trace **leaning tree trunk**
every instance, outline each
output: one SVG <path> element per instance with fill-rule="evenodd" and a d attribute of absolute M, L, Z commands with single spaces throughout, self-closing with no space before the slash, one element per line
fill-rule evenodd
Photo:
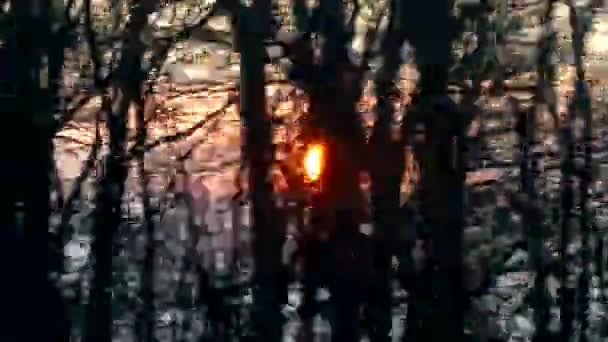
<path fill-rule="evenodd" d="M 110 137 L 109 142 L 110 152 L 104 161 L 104 173 L 100 180 L 96 202 L 96 217 L 94 230 L 95 238 L 92 248 L 95 260 L 94 269 L 94 280 L 89 307 L 87 313 L 87 324 L 86 341 L 93 341 L 108 342 L 112 340 L 112 312 L 111 308 L 112 294 L 112 262 L 113 236 L 121 223 L 122 217 L 121 205 L 125 182 L 127 175 L 127 161 L 126 140 L 127 134 L 126 121 L 129 108 L 136 98 L 141 95 L 141 87 L 143 76 L 141 72 L 141 63 L 143 47 L 140 38 L 141 33 L 147 21 L 147 10 L 142 1 L 135 1 L 130 8 L 130 21 L 124 38 L 120 61 L 115 72 L 115 83 L 112 89 L 112 109 L 107 118 L 107 124 Z M 153 336 L 144 336 L 142 340 L 151 340 Z M 153 320 L 148 315 L 145 320 Z"/>
<path fill-rule="evenodd" d="M 253 250 L 255 267 L 254 280 L 254 328 L 259 341 L 280 341 L 282 333 L 280 306 L 280 291 L 284 291 L 280 284 L 282 243 L 284 239 L 283 227 L 277 224 L 273 217 L 276 213 L 269 173 L 274 156 L 272 142 L 272 127 L 269 115 L 266 111 L 264 66 L 265 62 L 263 39 L 269 33 L 270 15 L 270 0 L 255 0 L 251 8 L 241 5 L 238 11 L 238 46 L 241 56 L 241 72 L 240 101 L 241 117 L 246 127 L 245 148 L 245 160 L 249 167 L 249 186 L 252 203 L 252 212 Z"/>

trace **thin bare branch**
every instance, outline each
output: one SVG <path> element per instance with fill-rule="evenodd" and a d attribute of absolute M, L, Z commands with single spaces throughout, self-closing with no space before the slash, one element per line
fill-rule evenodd
<path fill-rule="evenodd" d="M 84 5 L 85 17 L 84 21 L 85 33 L 86 40 L 89 47 L 90 53 L 90 57 L 92 61 L 93 67 L 93 78 L 95 87 L 99 89 L 102 88 L 102 80 L 100 74 L 101 66 L 101 62 L 100 55 L 96 40 L 96 33 L 94 32 L 92 20 L 91 7 L 91 0 L 84 0 Z"/>
<path fill-rule="evenodd" d="M 91 144 L 88 143 L 75 137 L 58 134 L 58 135 L 55 136 L 55 138 L 63 140 L 67 142 L 75 143 L 75 144 L 87 147 L 91 147 L 95 145 L 95 143 Z"/>
<path fill-rule="evenodd" d="M 100 125 L 101 111 L 97 111 L 95 121 L 95 139 L 86 161 L 74 183 L 66 199 L 62 208 L 58 235 L 61 239 L 64 234 L 63 234 L 72 216 L 72 209 L 74 201 L 80 196 L 82 184 L 89 176 L 94 167 L 98 157 L 98 153 L 101 146 L 102 138 L 101 140 Z M 106 101 L 106 103 L 102 104 L 102 109 L 108 109 L 109 105 L 109 101 Z"/>
<path fill-rule="evenodd" d="M 236 98 L 229 98 L 227 102 L 219 109 L 205 116 L 205 118 L 201 120 L 188 129 L 181 131 L 169 136 L 162 137 L 155 141 L 145 145 L 143 147 L 136 145 L 130 148 L 128 152 L 131 158 L 137 157 L 137 156 L 163 144 L 168 143 L 176 142 L 191 136 L 199 129 L 205 126 L 209 122 L 218 118 L 223 115 L 227 108 L 235 102 Z"/>

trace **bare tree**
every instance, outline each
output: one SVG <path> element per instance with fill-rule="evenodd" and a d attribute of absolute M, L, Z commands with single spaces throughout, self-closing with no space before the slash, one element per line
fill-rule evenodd
<path fill-rule="evenodd" d="M 2 256 L 3 262 L 8 262 L 6 271 L 13 274 L 13 280 L 9 282 L 10 291 L 7 303 L 15 320 L 9 320 L 8 338 L 39 340 L 65 340 L 67 329 L 64 310 L 59 293 L 50 280 L 48 275 L 52 265 L 51 260 L 54 255 L 50 253 L 50 242 L 48 218 L 50 213 L 50 179 L 53 168 L 52 158 L 53 114 L 53 99 L 57 97 L 56 87 L 50 84 L 48 75 L 56 70 L 52 68 L 62 63 L 53 52 L 59 47 L 51 29 L 52 19 L 48 14 L 49 1 L 9 1 L 10 11 L 6 16 L 15 25 L 8 28 L 6 52 L 8 56 L 9 67 L 14 71 L 14 93 L 6 99 L 8 126 L 12 132 L 28 132 L 32 135 L 20 149 L 8 148 L 14 135 L 10 134 L 2 142 L 7 148 L 3 160 L 3 187 L 6 191 L 3 197 L 3 212 L 2 227 L 8 254 Z M 28 325 L 34 321 L 39 322 L 34 330 Z M 19 263 L 14 263 L 15 257 L 19 258 Z"/>
<path fill-rule="evenodd" d="M 584 46 L 585 38 L 588 28 L 587 23 L 581 22 L 582 17 L 578 11 L 585 9 L 576 6 L 575 2 L 570 1 L 570 22 L 573 36 L 572 41 L 576 71 L 575 95 L 573 104 L 569 109 L 574 112 L 571 117 L 575 118 L 580 114 L 584 122 L 582 141 L 584 156 L 583 164 L 577 171 L 579 178 L 579 205 L 581 212 L 580 217 L 582 265 L 582 270 L 578 280 L 578 288 L 579 298 L 578 303 L 579 311 L 578 319 L 580 323 L 580 341 L 586 341 L 589 324 L 587 313 L 590 303 L 589 284 L 590 280 L 589 267 L 591 260 L 589 241 L 591 229 L 590 225 L 588 204 L 589 198 L 589 187 L 591 183 L 592 161 L 591 147 L 592 137 L 592 116 L 589 90 L 585 81 Z"/>
<path fill-rule="evenodd" d="M 112 105 L 107 120 L 109 134 L 110 152 L 104 161 L 105 173 L 100 181 L 99 191 L 96 206 L 95 238 L 93 246 L 93 252 L 95 256 L 95 277 L 88 319 L 86 340 L 91 341 L 111 341 L 112 337 L 111 297 L 112 277 L 112 250 L 113 234 L 118 228 L 121 222 L 121 203 L 125 180 L 127 176 L 126 123 L 127 115 L 130 105 L 135 102 L 142 92 L 142 83 L 144 76 L 141 66 L 141 61 L 144 50 L 143 43 L 140 38 L 142 30 L 147 23 L 147 15 L 150 10 L 150 3 L 135 1 L 130 6 L 130 19 L 122 40 L 122 47 L 120 60 L 115 71 L 111 93 Z"/>
<path fill-rule="evenodd" d="M 528 202 L 524 217 L 529 244 L 529 250 L 532 268 L 537 272 L 534 294 L 535 322 L 537 327 L 535 341 L 549 341 L 549 334 L 547 330 L 547 326 L 549 319 L 549 312 L 545 297 L 545 282 L 547 271 L 543 257 L 543 249 L 544 231 L 541 205 L 537 195 L 536 182 L 539 173 L 537 157 L 534 152 L 537 141 L 537 117 L 541 102 L 546 104 L 551 111 L 555 112 L 555 104 L 551 102 L 547 95 L 553 91 L 554 71 L 551 58 L 555 41 L 551 16 L 554 6 L 554 1 L 549 1 L 546 5 L 542 20 L 544 24 L 543 33 L 538 43 L 539 54 L 537 64 L 537 73 L 538 77 L 534 105 L 527 118 L 525 135 L 527 140 L 525 144 L 532 155 L 524 155 L 523 163 L 530 163 L 521 171 L 527 173 L 520 175 L 526 179 L 524 184 Z"/>
<path fill-rule="evenodd" d="M 395 78 L 400 77 L 401 55 L 400 51 L 406 37 L 404 30 L 400 27 L 401 15 L 398 1 L 391 1 L 389 26 L 381 47 L 383 63 L 376 76 L 375 87 L 377 100 L 376 109 L 376 119 L 369 143 L 370 155 L 369 165 L 372 183 L 372 201 L 374 224 L 375 277 L 370 300 L 370 317 L 373 321 L 371 327 L 372 341 L 387 341 L 392 323 L 391 301 L 392 296 L 391 279 L 391 259 L 393 255 L 399 256 L 401 275 L 412 271 L 412 262 L 409 258 L 413 241 L 404 241 L 405 232 L 400 232 L 399 229 L 411 229 L 411 227 L 402 227 L 400 216 L 401 185 L 405 166 L 405 137 L 395 138 L 393 133 L 395 125 L 394 100 L 401 101 L 401 94 L 395 83 Z M 392 161 L 387 165 L 384 161 Z"/>
<path fill-rule="evenodd" d="M 264 69 L 265 59 L 264 38 L 268 36 L 270 31 L 270 16 L 271 2 L 267 0 L 255 0 L 251 6 L 235 6 L 238 29 L 238 50 L 241 55 L 240 107 L 242 119 L 246 128 L 244 160 L 249 166 L 249 187 L 252 200 L 253 250 L 255 267 L 254 274 L 254 324 L 257 337 L 260 341 L 281 341 L 282 333 L 279 293 L 286 290 L 281 287 L 279 276 L 281 272 L 281 250 L 284 237 L 284 229 L 272 217 L 277 214 L 275 206 L 269 174 L 274 157 L 272 142 L 272 126 L 265 100 L 265 76 Z"/>
<path fill-rule="evenodd" d="M 421 167 L 420 194 L 421 213 L 431 233 L 432 249 L 438 271 L 432 282 L 433 291 L 438 298 L 432 321 L 426 320 L 425 338 L 449 339 L 462 337 L 463 331 L 462 229 L 464 222 L 464 167 L 462 154 L 464 133 L 464 122 L 462 114 L 457 110 L 454 103 L 447 98 L 448 69 L 451 59 L 450 49 L 454 25 L 451 1 L 439 1 L 430 3 L 408 3 L 405 24 L 416 52 L 416 60 L 420 73 L 418 103 L 413 119 L 414 125 L 423 125 L 425 141 L 419 148 L 415 149 Z M 442 329 L 432 329 L 433 322 L 442 323 Z"/>

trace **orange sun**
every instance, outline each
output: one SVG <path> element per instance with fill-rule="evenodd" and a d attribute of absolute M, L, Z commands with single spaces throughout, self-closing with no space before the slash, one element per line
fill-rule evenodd
<path fill-rule="evenodd" d="M 311 146 L 307 151 L 304 160 L 304 167 L 306 174 L 307 179 L 314 182 L 319 179 L 323 168 L 323 159 L 324 155 L 323 146 L 317 144 Z"/>

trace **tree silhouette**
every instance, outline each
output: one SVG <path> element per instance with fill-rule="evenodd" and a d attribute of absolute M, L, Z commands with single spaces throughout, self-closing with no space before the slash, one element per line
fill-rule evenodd
<path fill-rule="evenodd" d="M 7 57 L 7 70 L 13 70 L 14 78 L 7 79 L 10 85 L 8 96 L 3 97 L 3 112 L 11 131 L 30 132 L 31 136 L 21 150 L 7 148 L 7 153 L 2 157 L 3 181 L 3 216 L 2 220 L 3 242 L 6 246 L 2 259 L 13 279 L 8 282 L 7 310 L 13 312 L 10 316 L 5 334 L 10 339 L 64 340 L 68 331 L 65 310 L 59 294 L 49 277 L 49 271 L 56 267 L 57 254 L 51 253 L 48 218 L 50 213 L 50 176 L 54 166 L 52 161 L 53 111 L 53 102 L 59 95 L 56 86 L 50 83 L 47 76 L 57 73 L 57 66 L 62 64 L 61 56 L 54 53 L 63 46 L 58 34 L 51 29 L 53 21 L 48 12 L 49 1 L 10 1 L 8 13 L 4 14 L 10 26 L 4 28 L 6 46 L 2 49 Z M 27 322 L 40 321 L 36 329 L 29 328 Z M 10 134 L 2 142 L 8 144 L 15 136 Z M 20 261 L 17 265 L 14 261 L 16 256 Z"/>
<path fill-rule="evenodd" d="M 446 339 L 451 338 L 461 338 L 463 331 L 462 248 L 464 169 L 462 152 L 464 133 L 464 120 L 452 100 L 447 98 L 448 72 L 451 60 L 450 47 L 454 32 L 454 20 L 452 16 L 452 4 L 448 1 L 439 1 L 431 3 L 406 2 L 404 24 L 406 31 L 416 51 L 415 59 L 420 73 L 418 101 L 412 113 L 413 123 L 424 128 L 424 142 L 414 150 L 420 163 L 421 174 L 419 191 L 421 214 L 430 231 L 434 261 L 438 270 L 432 281 L 433 292 L 438 297 L 436 301 L 426 298 L 421 300 L 434 303 L 433 314 L 424 321 L 422 335 L 426 338 Z M 443 322 L 441 330 L 431 329 L 436 322 Z"/>
<path fill-rule="evenodd" d="M 405 32 L 399 26 L 401 20 L 398 1 L 391 1 L 389 27 L 381 46 L 383 63 L 376 75 L 375 83 L 377 100 L 376 109 L 376 120 L 369 143 L 370 155 L 370 170 L 372 185 L 372 203 L 374 219 L 375 278 L 371 289 L 370 304 L 370 317 L 373 321 L 370 334 L 373 341 L 387 340 L 392 325 L 391 305 L 392 301 L 391 276 L 391 257 L 399 254 L 402 273 L 411 272 L 412 261 L 408 260 L 412 241 L 403 241 L 399 219 L 402 179 L 405 168 L 404 137 L 396 141 L 392 132 L 394 125 L 394 96 L 400 101 L 401 97 L 394 81 L 399 75 L 401 64 L 400 51 L 405 39 Z M 382 160 L 392 160 L 388 168 Z"/>
<path fill-rule="evenodd" d="M 269 115 L 266 111 L 264 63 L 265 58 L 263 42 L 270 32 L 270 16 L 271 2 L 267 0 L 257 0 L 251 6 L 239 5 L 233 6 L 238 26 L 237 40 L 238 50 L 241 54 L 240 111 L 246 130 L 244 160 L 249 166 L 248 182 L 252 201 L 252 230 L 254 237 L 252 241 L 255 267 L 253 282 L 254 304 L 254 324 L 258 340 L 279 341 L 282 334 L 280 308 L 280 293 L 287 290 L 278 277 L 281 272 L 281 249 L 284 238 L 284 228 L 272 217 L 277 214 L 272 193 L 272 185 L 269 180 L 269 173 L 274 155 L 274 149 L 272 145 L 272 128 Z"/>
<path fill-rule="evenodd" d="M 590 226 L 588 202 L 589 202 L 589 187 L 591 183 L 592 161 L 591 149 L 592 133 L 592 117 L 589 90 L 585 81 L 585 70 L 583 61 L 585 36 L 588 28 L 586 23 L 580 22 L 581 17 L 574 3 L 570 3 L 570 22 L 573 36 L 572 41 L 574 54 L 576 73 L 575 93 L 574 102 L 569 109 L 573 111 L 572 117 L 582 116 L 584 126 L 582 134 L 583 156 L 583 165 L 577 171 L 579 178 L 579 190 L 580 224 L 582 245 L 581 249 L 582 257 L 582 271 L 578 280 L 579 312 L 578 318 L 580 322 L 580 341 L 587 341 L 587 332 L 589 325 L 587 313 L 590 303 L 589 283 L 590 279 L 589 266 L 591 255 L 589 250 Z"/>

